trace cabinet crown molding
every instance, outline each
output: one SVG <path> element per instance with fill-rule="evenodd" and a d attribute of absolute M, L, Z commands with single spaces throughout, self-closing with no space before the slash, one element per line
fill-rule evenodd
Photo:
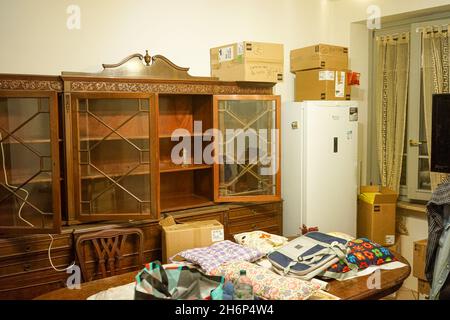
<path fill-rule="evenodd" d="M 167 58 L 161 55 L 150 56 L 147 49 L 145 55 L 137 53 L 128 56 L 119 62 L 114 64 L 102 64 L 103 70 L 97 73 L 67 72 L 65 71 L 61 73 L 64 76 L 76 76 L 95 77 L 130 78 L 153 79 L 176 80 L 186 80 L 217 81 L 219 78 L 209 77 L 202 77 L 192 76 L 188 73 L 189 68 L 181 67 L 175 64 Z"/>

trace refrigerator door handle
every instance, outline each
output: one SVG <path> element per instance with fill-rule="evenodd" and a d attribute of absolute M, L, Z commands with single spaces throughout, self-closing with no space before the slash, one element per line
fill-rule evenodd
<path fill-rule="evenodd" d="M 334 137 L 334 153 L 338 153 L 338 137 Z"/>

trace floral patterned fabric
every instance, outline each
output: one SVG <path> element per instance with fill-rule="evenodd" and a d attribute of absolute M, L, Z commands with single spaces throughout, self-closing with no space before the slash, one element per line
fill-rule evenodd
<path fill-rule="evenodd" d="M 264 253 L 258 251 L 258 250 L 242 246 L 228 240 L 217 242 L 208 247 L 188 249 L 177 254 L 190 262 L 191 262 L 199 266 L 207 272 L 226 262 L 239 261 L 248 261 L 252 262 L 257 260 L 264 256 Z"/>
<path fill-rule="evenodd" d="M 319 285 L 310 282 L 295 278 L 281 276 L 276 274 L 269 270 L 251 263 L 243 261 L 226 263 L 211 271 L 211 275 L 220 275 L 224 276 L 226 280 L 235 281 L 239 276 L 240 270 L 246 270 L 247 277 L 251 280 L 254 294 L 262 299 L 273 300 L 306 300 L 320 289 Z"/>
<path fill-rule="evenodd" d="M 348 264 L 356 265 L 360 271 L 373 265 L 381 265 L 390 262 L 396 261 L 396 259 L 389 250 L 376 243 L 372 242 L 366 238 L 360 238 L 346 243 L 350 251 L 347 255 L 347 263 L 341 260 L 337 263 L 332 265 L 327 271 L 331 272 L 340 273 L 345 273 L 350 271 Z"/>

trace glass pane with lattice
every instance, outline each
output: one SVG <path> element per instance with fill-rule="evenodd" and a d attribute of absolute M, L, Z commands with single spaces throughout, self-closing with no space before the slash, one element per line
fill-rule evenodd
<path fill-rule="evenodd" d="M 218 105 L 218 111 L 219 129 L 221 133 L 221 141 L 219 141 L 219 155 L 220 159 L 219 172 L 219 196 L 241 196 L 276 195 L 276 186 L 278 138 L 278 133 L 276 126 L 276 102 L 267 100 L 221 100 Z"/>
<path fill-rule="evenodd" d="M 127 214 L 148 215 L 150 211 L 150 145 L 149 114 L 150 108 L 148 99 L 129 98 L 111 99 L 78 99 L 78 114 L 79 146 L 78 152 L 81 187 L 81 215 L 114 215 Z"/>
<path fill-rule="evenodd" d="M 0 226 L 5 227 L 52 229 L 54 215 L 52 181 L 52 157 L 50 119 L 50 98 L 0 97 Z"/>

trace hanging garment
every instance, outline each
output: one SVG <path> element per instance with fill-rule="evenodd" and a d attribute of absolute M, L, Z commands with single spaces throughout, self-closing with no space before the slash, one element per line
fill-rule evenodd
<path fill-rule="evenodd" d="M 431 285 L 431 289 L 430 300 L 440 299 L 440 291 L 448 292 L 449 288 L 444 287 L 444 285 L 449 285 L 448 277 L 450 272 L 450 183 L 447 182 L 439 185 L 433 194 L 431 199 L 427 205 L 428 225 L 428 239 L 426 260 L 425 273 L 427 278 Z"/>

